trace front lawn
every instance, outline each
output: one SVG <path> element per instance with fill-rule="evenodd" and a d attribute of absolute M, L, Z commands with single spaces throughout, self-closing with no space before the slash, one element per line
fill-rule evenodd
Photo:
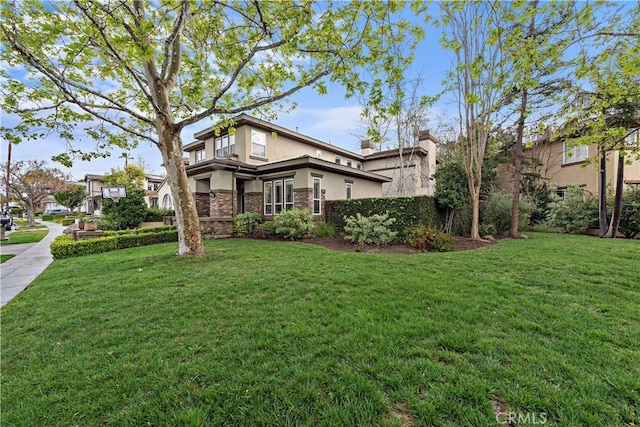
<path fill-rule="evenodd" d="M 8 425 L 185 425 L 468 426 L 498 425 L 495 412 L 511 413 L 514 419 L 551 425 L 640 425 L 640 243 L 590 237 L 534 233 L 529 240 L 504 240 L 490 247 L 468 252 L 400 255 L 333 252 L 310 244 L 248 240 L 207 240 L 207 256 L 177 258 L 175 244 L 163 244 L 56 261 L 24 292 L 2 309 L 2 421 Z"/>
<path fill-rule="evenodd" d="M 15 256 L 14 254 L 1 254 L 0 257 L 0 263 L 5 263 L 3 262 L 7 261 Z"/>
<path fill-rule="evenodd" d="M 7 235 L 8 240 L 4 241 L 0 241 L 0 244 L 4 245 L 9 244 L 36 243 L 43 239 L 48 233 L 48 229 L 33 229 L 35 230 L 21 231 L 15 231 Z"/>

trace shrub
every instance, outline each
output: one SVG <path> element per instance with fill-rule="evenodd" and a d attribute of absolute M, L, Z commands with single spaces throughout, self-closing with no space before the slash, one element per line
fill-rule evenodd
<path fill-rule="evenodd" d="M 51 244 L 50 249 L 52 254 L 55 259 L 60 259 L 101 253 L 119 249 L 162 243 L 175 242 L 178 240 L 177 228 L 173 227 L 155 227 L 152 229 L 143 229 L 131 231 L 116 231 L 108 233 L 104 232 L 106 236 L 88 240 L 76 241 L 69 235 L 57 236 Z"/>
<path fill-rule="evenodd" d="M 66 226 L 70 226 L 68 225 L 74 224 L 75 220 L 72 218 L 63 218 L 61 221 L 61 225 Z"/>
<path fill-rule="evenodd" d="M 162 222 L 165 216 L 174 216 L 176 211 L 168 209 L 148 208 L 145 216 L 143 222 Z"/>
<path fill-rule="evenodd" d="M 440 226 L 444 225 L 444 218 L 437 209 L 435 199 L 429 196 L 413 196 L 411 197 L 400 197 L 355 199 L 345 200 L 326 200 L 325 205 L 326 221 L 332 224 L 339 230 L 344 229 L 345 218 L 354 217 L 359 213 L 364 216 L 370 216 L 374 214 L 387 214 L 397 220 L 391 225 L 391 230 L 397 233 L 398 238 L 403 239 L 405 230 L 410 227 L 425 224 Z"/>
<path fill-rule="evenodd" d="M 492 225 L 495 230 L 494 234 L 503 234 L 510 230 L 513 196 L 507 192 L 501 191 L 492 191 L 482 205 L 481 214 L 481 223 L 487 225 Z M 521 195 L 519 205 L 520 214 L 519 217 L 519 229 L 524 229 L 529 223 L 530 215 L 533 210 L 533 206 L 527 197 Z"/>
<path fill-rule="evenodd" d="M 275 227 L 275 234 L 281 235 L 285 238 L 292 239 L 298 239 L 307 236 L 314 227 L 313 216 L 310 211 L 311 210 L 294 208 L 295 209 L 288 210 L 276 215 L 273 222 Z"/>
<path fill-rule="evenodd" d="M 333 224 L 325 222 L 321 222 L 314 228 L 313 235 L 320 238 L 329 237 L 335 237 L 337 233 L 336 227 Z"/>
<path fill-rule="evenodd" d="M 146 202 L 144 201 L 145 193 L 142 189 L 126 186 L 127 198 L 121 198 L 118 207 L 118 218 L 120 225 L 120 229 L 136 228 L 146 216 L 147 210 Z M 103 217 L 117 223 L 115 211 L 115 203 L 110 199 L 104 199 L 102 202 L 102 209 Z"/>
<path fill-rule="evenodd" d="M 623 205 L 620 218 L 619 231 L 627 238 L 634 238 L 640 231 L 640 190 L 636 189 L 624 193 L 623 200 Z"/>
<path fill-rule="evenodd" d="M 553 195 L 553 200 L 549 205 L 549 212 L 547 222 L 549 226 L 561 228 L 565 232 L 569 233 L 582 232 L 586 232 L 590 225 L 598 224 L 598 202 L 596 198 L 585 196 L 583 189 L 577 186 L 570 186 L 566 189 L 564 199 L 557 195 Z"/>
<path fill-rule="evenodd" d="M 369 244 L 382 245 L 391 243 L 396 237 L 398 233 L 391 230 L 391 226 L 396 222 L 396 218 L 390 218 L 388 213 L 382 214 L 377 214 L 367 217 L 363 216 L 358 212 L 355 217 L 349 217 L 344 219 L 345 223 L 344 229 L 347 234 L 346 239 L 358 245 Z"/>
<path fill-rule="evenodd" d="M 240 237 L 245 237 L 252 234 L 256 231 L 256 226 L 262 221 L 262 217 L 259 213 L 251 212 L 244 213 L 238 214 L 234 217 L 233 228 L 233 235 Z"/>
<path fill-rule="evenodd" d="M 454 250 L 454 241 L 452 237 L 440 230 L 432 226 L 418 226 L 407 229 L 408 242 L 411 247 L 423 251 L 432 251 L 445 252 Z"/>

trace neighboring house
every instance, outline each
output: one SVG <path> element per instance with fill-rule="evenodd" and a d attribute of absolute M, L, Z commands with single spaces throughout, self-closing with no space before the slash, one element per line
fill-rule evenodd
<path fill-rule="evenodd" d="M 550 141 L 536 143 L 533 147 L 525 149 L 524 157 L 529 163 L 533 160 L 539 161 L 538 167 L 528 169 L 539 173 L 542 178 L 555 184 L 558 188 L 558 194 L 562 196 L 568 185 L 578 185 L 584 187 L 585 191 L 597 196 L 598 192 L 600 176 L 599 169 L 599 162 L 590 160 L 598 157 L 598 144 L 568 147 L 565 141 Z M 630 163 L 625 165 L 624 172 L 624 183 L 630 185 L 640 185 L 640 161 L 636 159 L 631 159 L 627 156 Z M 607 153 L 607 166 L 606 183 L 609 188 L 615 188 L 617 167 L 618 167 L 618 150 Z M 512 174 L 507 166 L 501 165 L 498 172 L 498 181 L 501 188 L 509 191 L 513 188 Z M 636 131 L 627 137 L 626 142 L 627 147 L 640 147 L 640 131 Z"/>
<path fill-rule="evenodd" d="M 174 210 L 173 198 L 170 187 L 168 182 L 165 178 L 158 188 L 157 192 L 159 203 L 159 208 L 162 209 Z"/>
<path fill-rule="evenodd" d="M 88 174 L 84 176 L 87 189 L 87 212 L 96 215 L 100 215 L 102 207 L 102 189 L 105 185 L 103 180 L 104 175 Z M 143 183 L 143 188 L 145 191 L 145 201 L 148 207 L 159 208 L 159 198 L 158 191 L 165 178 L 163 176 L 147 174 Z"/>
<path fill-rule="evenodd" d="M 352 152 L 242 113 L 234 119 L 234 131 L 230 135 L 228 129 L 209 128 L 195 134 L 196 141 L 185 146 L 184 150 L 189 154 L 190 164 L 186 169 L 191 189 L 194 194 L 199 217 L 208 219 L 214 234 L 229 234 L 234 214 L 245 212 L 258 212 L 267 220 L 285 210 L 293 208 L 308 208 L 318 219 L 324 215 L 325 200 L 361 198 L 398 194 L 398 189 L 411 189 L 411 194 L 433 194 L 433 183 L 429 178 L 435 171 L 435 139 L 427 132 L 421 132 L 419 146 L 402 150 L 403 175 L 396 172 L 401 163 L 399 149 L 375 153 L 372 142 L 362 141 L 362 154 Z"/>
<path fill-rule="evenodd" d="M 67 209 L 58 203 L 55 199 L 54 195 L 49 195 L 43 200 L 38 208 L 38 210 L 46 211 L 50 211 L 56 209 Z M 86 201 L 81 204 L 79 208 L 74 209 L 74 212 L 87 212 L 87 203 Z M 84 182 L 71 181 L 66 184 L 72 185 L 85 186 Z"/>

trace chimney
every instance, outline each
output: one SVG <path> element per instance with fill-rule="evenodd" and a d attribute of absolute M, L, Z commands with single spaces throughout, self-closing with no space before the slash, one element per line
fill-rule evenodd
<path fill-rule="evenodd" d="M 374 150 L 374 145 L 372 141 L 367 139 L 368 140 L 362 140 L 361 143 L 361 155 L 363 156 L 367 156 L 373 154 Z"/>

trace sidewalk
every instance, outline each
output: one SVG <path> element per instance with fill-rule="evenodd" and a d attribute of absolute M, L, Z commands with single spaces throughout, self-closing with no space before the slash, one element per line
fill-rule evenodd
<path fill-rule="evenodd" d="M 0 265 L 0 306 L 1 308 L 22 291 L 28 287 L 34 279 L 40 275 L 49 265 L 53 259 L 49 247 L 51 242 L 59 235 L 61 235 L 65 227 L 59 224 L 51 222 L 40 222 L 49 228 L 49 232 L 40 242 L 31 244 L 7 245 L 0 246 L 0 252 L 4 254 L 16 254 L 16 256 L 1 264 Z"/>

